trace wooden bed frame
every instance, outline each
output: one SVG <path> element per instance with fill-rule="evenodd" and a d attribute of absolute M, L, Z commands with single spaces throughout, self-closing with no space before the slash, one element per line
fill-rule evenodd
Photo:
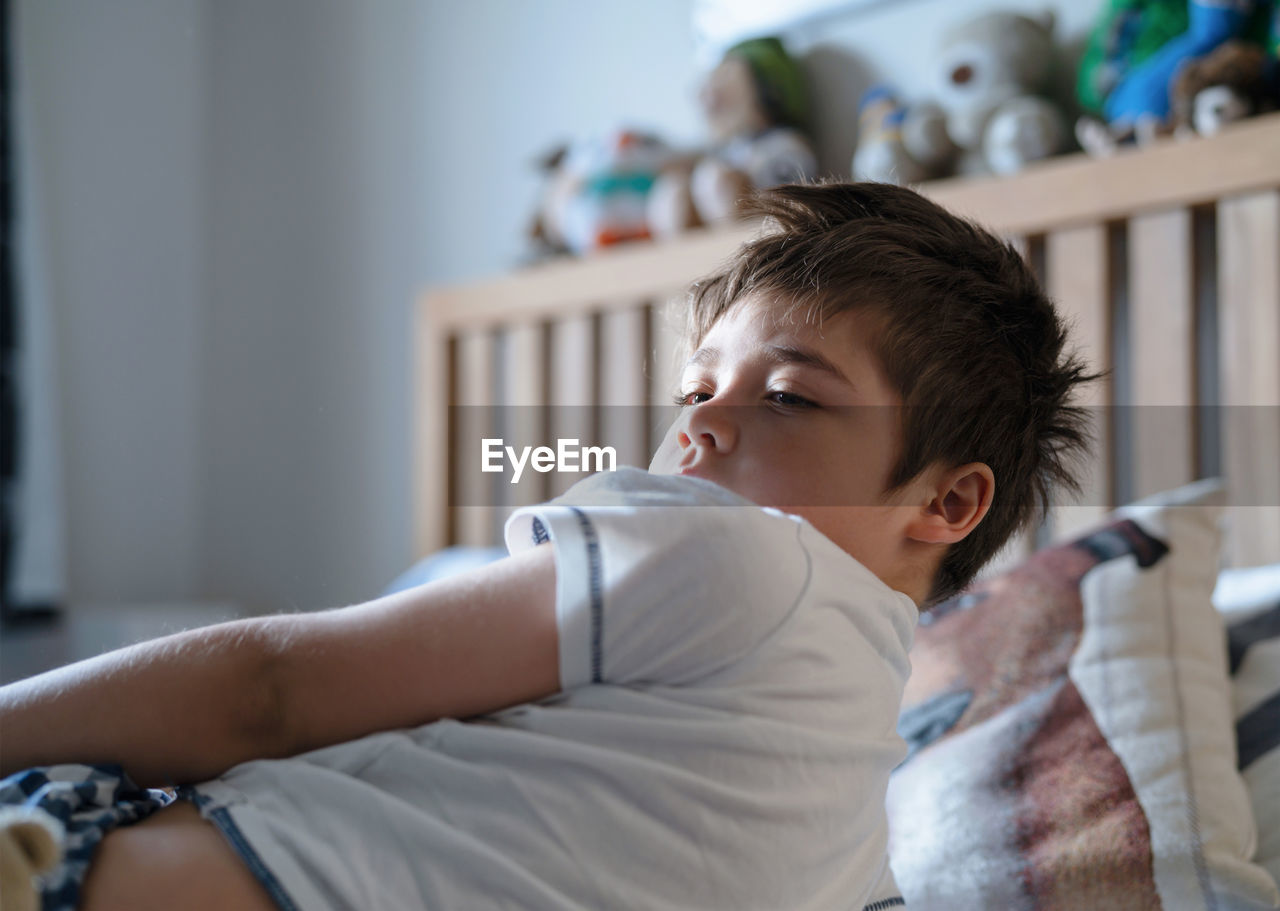
<path fill-rule="evenodd" d="M 1080 155 L 1047 161 L 1015 177 L 938 181 L 919 188 L 939 203 L 988 225 L 1017 243 L 1075 326 L 1075 343 L 1111 377 L 1093 390 L 1089 404 L 1099 407 L 1099 453 L 1088 469 L 1086 504 L 1055 507 L 1047 527 L 1012 544 L 1000 562 L 1018 558 L 1038 543 L 1095 522 L 1110 506 L 1197 478 L 1219 474 L 1230 484 L 1227 561 L 1237 567 L 1280 561 L 1280 113 L 1239 123 L 1215 137 L 1166 142 L 1095 161 Z M 511 507 L 559 493 L 545 474 L 527 473 L 518 486 L 481 472 L 474 440 L 499 432 L 549 442 L 565 435 L 613 444 L 622 463 L 645 465 L 661 430 L 645 407 L 669 402 L 678 369 L 677 343 L 669 312 L 692 280 L 713 270 L 757 229 L 747 223 L 691 233 L 677 241 L 619 247 L 589 258 L 554 262 L 486 282 L 428 291 L 417 304 L 415 546 L 421 555 L 451 544 L 484 545 L 498 542 L 501 522 Z M 492 405 L 545 406 L 495 410 Z"/>

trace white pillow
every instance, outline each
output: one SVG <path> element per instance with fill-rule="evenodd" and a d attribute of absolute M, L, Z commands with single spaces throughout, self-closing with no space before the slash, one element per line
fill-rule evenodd
<path fill-rule="evenodd" d="M 1211 602 L 1220 553 L 1223 492 L 1217 481 L 1192 484 L 1115 511 L 1117 516 L 1132 519 L 1171 549 L 1167 557 L 1143 571 L 1127 560 L 1100 565 L 1084 579 L 1085 634 L 1071 662 L 1071 674 L 1106 737 L 1127 770 L 1150 826 L 1155 887 L 1165 908 L 1216 908 L 1228 897 L 1280 904 L 1275 882 L 1250 861 L 1256 848 L 1256 830 L 1247 788 L 1238 773 L 1222 623 Z"/>
<path fill-rule="evenodd" d="M 1222 487 L 1213 481 L 1189 486 L 1115 512 L 1107 523 L 1077 540 L 1042 550 L 1017 567 L 979 583 L 920 619 L 900 729 L 913 751 L 891 778 L 888 801 L 893 869 L 910 909 L 1162 907 L 1174 911 L 1280 906 L 1276 883 L 1254 862 L 1255 826 L 1247 789 L 1237 770 L 1223 627 L 1209 599 L 1218 573 Z"/>

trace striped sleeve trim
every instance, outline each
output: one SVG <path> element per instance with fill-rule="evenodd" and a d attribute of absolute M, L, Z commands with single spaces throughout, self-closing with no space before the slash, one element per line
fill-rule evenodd
<path fill-rule="evenodd" d="M 603 683 L 603 647 L 604 633 L 603 572 L 599 539 L 595 528 L 587 514 L 577 507 L 570 507 L 578 520 L 582 534 L 588 563 L 588 587 L 590 602 L 591 628 L 591 651 L 590 662 L 592 683 Z"/>
<path fill-rule="evenodd" d="M 886 909 L 907 906 L 905 901 L 900 895 L 876 901 L 864 906 L 863 911 L 883 911 Z"/>

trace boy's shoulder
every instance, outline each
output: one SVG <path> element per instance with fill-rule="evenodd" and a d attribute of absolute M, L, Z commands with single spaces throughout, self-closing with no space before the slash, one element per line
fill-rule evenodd
<path fill-rule="evenodd" d="M 644 518 L 625 525 L 654 549 L 666 550 L 676 557 L 707 561 L 706 567 L 710 572 L 718 555 L 744 579 L 762 573 L 779 575 L 785 562 L 795 562 L 809 572 L 838 575 L 856 589 L 899 596 L 866 567 L 802 517 L 773 507 L 764 507 L 720 485 L 701 478 L 653 473 L 626 465 L 612 472 L 601 472 L 583 480 L 544 506 L 579 510 L 585 522 L 596 525 L 592 510 L 620 508 Z M 526 527 L 532 541 L 545 539 L 538 532 L 537 514 L 543 507 L 526 507 L 513 515 L 513 527 L 508 528 L 508 545 L 514 544 L 512 532 Z"/>
<path fill-rule="evenodd" d="M 555 505 L 586 507 L 665 507 L 693 506 L 761 508 L 757 504 L 726 488 L 704 479 L 684 476 L 658 474 L 630 466 L 623 466 L 614 471 L 597 473 L 577 483 L 564 494 L 550 502 Z"/>
<path fill-rule="evenodd" d="M 512 553 L 557 537 L 583 538 L 583 545 L 614 552 L 614 563 L 623 554 L 645 553 L 651 558 L 665 554 L 674 559 L 700 561 L 707 570 L 715 569 L 719 561 L 731 561 L 796 538 L 798 518 L 759 505 L 724 487 L 701 478 L 653 473 L 633 467 L 620 467 L 616 471 L 595 473 L 547 503 L 517 509 L 507 521 L 505 536 L 508 548 Z"/>

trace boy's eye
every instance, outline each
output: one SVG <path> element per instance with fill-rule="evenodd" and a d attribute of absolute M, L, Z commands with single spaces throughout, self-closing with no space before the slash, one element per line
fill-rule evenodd
<path fill-rule="evenodd" d="M 795 409 L 816 407 L 814 402 L 796 394 L 783 391 L 772 391 L 765 394 L 765 400 L 770 403 L 781 407 Z M 712 393 L 698 391 L 693 391 L 677 394 L 674 399 L 675 404 L 682 407 L 698 405 L 711 399 Z"/>
<path fill-rule="evenodd" d="M 676 405 L 683 407 L 700 404 L 708 400 L 712 397 L 710 393 L 694 391 L 685 393 L 677 393 L 674 399 Z"/>
<path fill-rule="evenodd" d="M 774 404 L 788 408 L 806 408 L 815 407 L 815 403 L 801 396 L 783 391 L 774 391 L 767 394 L 768 400 Z"/>

